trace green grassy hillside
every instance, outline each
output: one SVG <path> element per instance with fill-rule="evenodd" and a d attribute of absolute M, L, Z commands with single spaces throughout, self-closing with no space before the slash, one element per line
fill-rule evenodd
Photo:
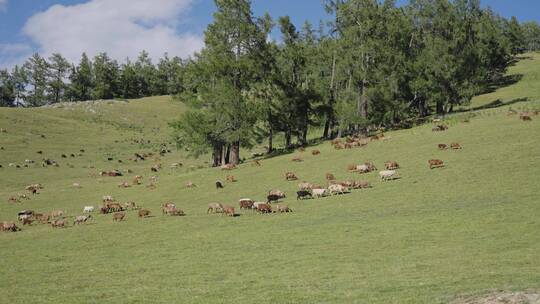
<path fill-rule="evenodd" d="M 495 289 L 523 290 L 540 288 L 540 182 L 540 116 L 529 122 L 520 121 L 517 115 L 507 115 L 509 107 L 521 111 L 540 108 L 537 75 L 540 70 L 540 55 L 532 59 L 521 60 L 509 73 L 525 73 L 519 82 L 475 99 L 472 107 L 484 105 L 496 99 L 507 101 L 525 97 L 529 100 L 486 110 L 456 114 L 447 118 L 448 132 L 431 132 L 431 125 L 387 133 L 388 140 L 372 142 L 363 148 L 336 151 L 327 142 L 306 151 L 263 160 L 261 168 L 245 164 L 230 172 L 213 169 L 188 170 L 202 161 L 187 160 L 177 151 L 158 159 L 135 163 L 128 160 L 134 152 L 155 150 L 157 144 L 168 141 L 166 122 L 176 117 L 183 109 L 165 97 L 122 103 L 94 105 L 90 111 L 85 105 L 50 109 L 0 109 L 0 127 L 8 130 L 0 134 L 1 189 L 0 220 L 15 220 L 17 211 L 28 208 L 42 213 L 61 208 L 70 216 L 81 215 L 83 206 L 100 204 L 102 195 L 112 195 L 123 203 L 132 200 L 153 212 L 153 217 L 141 220 L 130 210 L 125 222 L 113 223 L 111 215 L 95 215 L 95 221 L 81 226 L 55 230 L 48 225 L 35 224 L 17 233 L 0 233 L 3 256 L 0 269 L 0 303 L 447 303 L 459 295 L 481 293 Z M 245 197 L 263 200 L 267 191 L 278 188 L 289 194 L 285 201 L 294 213 L 262 215 L 242 211 L 234 218 L 206 214 L 207 203 L 216 201 L 236 206 L 238 199 Z M 371 181 L 373 188 L 321 199 L 296 201 L 297 182 L 285 182 L 284 173 L 288 171 L 294 171 L 301 180 L 324 185 L 326 172 L 334 173 L 339 180 L 352 179 Z M 381 169 L 386 160 L 395 160 L 401 165 L 399 181 L 381 182 L 376 173 L 362 175 L 346 172 L 347 164 L 372 161 Z M 7 167 L 8 162 L 23 163 L 25 159 L 40 159 L 37 150 L 60 162 L 60 167 Z M 7 203 L 7 197 L 24 192 L 24 185 L 41 182 L 45 187 L 40 194 L 18 204 Z M 162 217 L 159 205 L 172 200 L 188 215 L 184 217 Z M 97 170 L 114 168 L 134 171 L 124 177 L 92 177 Z M 144 184 L 125 189 L 116 187 L 119 182 L 131 180 L 136 173 L 145 176 Z M 234 174 L 239 182 L 226 184 L 223 190 L 215 190 L 214 181 Z M 434 157 L 444 160 L 447 167 L 430 170 L 426 162 Z M 464 149 L 439 151 L 436 144 L 459 142 Z M 62 159 L 59 154 L 77 152 L 83 148 L 87 151 L 80 157 Z M 159 177 L 154 190 L 145 187 L 153 174 Z M 159 173 L 151 173 L 149 167 L 159 162 L 165 166 Z M 150 145 L 133 144 L 131 138 L 151 139 Z M 184 162 L 183 169 L 173 170 L 167 166 L 174 162 Z M 189 180 L 199 187 L 188 189 L 183 186 Z M 303 162 L 290 162 L 293 156 L 302 156 Z M 312 156 L 309 150 L 320 149 L 322 155 Z M 73 182 L 81 183 L 81 188 L 72 187 Z"/>

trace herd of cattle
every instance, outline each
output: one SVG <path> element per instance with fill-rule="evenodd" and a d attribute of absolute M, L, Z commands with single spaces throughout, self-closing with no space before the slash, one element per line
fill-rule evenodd
<path fill-rule="evenodd" d="M 337 181 L 333 173 L 326 173 L 327 186 L 317 185 L 307 182 L 298 183 L 297 200 L 320 198 L 327 196 L 350 193 L 350 190 L 372 188 L 370 182 L 363 180 L 353 180 Z M 83 207 L 83 214 L 73 217 L 72 225 L 80 225 L 93 219 L 91 213 L 112 214 L 112 221 L 117 222 L 125 221 L 128 211 L 137 211 L 138 217 L 142 219 L 150 216 L 151 210 L 140 208 L 135 202 L 119 203 L 111 196 L 104 196 L 100 207 L 88 206 Z M 286 197 L 285 192 L 278 190 L 272 190 L 267 193 L 267 201 L 259 202 L 246 197 L 238 201 L 239 210 L 252 210 L 262 214 L 273 213 L 287 213 L 293 210 L 286 205 L 278 202 Z M 69 223 L 65 211 L 57 210 L 47 213 L 38 213 L 31 210 L 18 211 L 17 218 L 22 226 L 31 225 L 35 222 L 45 224 L 49 224 L 54 228 L 60 228 L 67 227 Z M 343 143 L 341 139 L 331 141 L 332 146 L 338 150 L 366 146 L 369 141 L 390 139 L 382 133 L 369 138 L 347 137 Z M 384 165 L 384 170 L 379 171 L 380 181 L 389 181 L 401 178 L 398 172 L 400 165 L 395 161 L 386 161 Z M 207 214 L 219 213 L 228 216 L 236 216 L 235 207 L 214 202 L 207 205 Z M 379 170 L 372 162 L 366 162 L 362 164 L 349 164 L 346 171 L 364 174 Z M 161 205 L 162 215 L 177 216 L 187 215 L 171 201 Z M 21 231 L 20 227 L 14 221 L 5 221 L 0 224 L 0 231 Z M 458 150 L 462 148 L 459 143 L 454 142 L 450 144 L 438 144 L 438 150 L 444 150 L 449 149 Z M 40 184 L 31 184 L 24 189 L 33 195 L 38 194 L 44 187 Z M 29 194 L 19 194 L 9 198 L 7 202 L 16 203 L 30 199 Z M 429 159 L 428 164 L 430 169 L 444 167 L 444 162 L 439 159 Z M 116 170 L 99 172 L 99 176 L 122 176 L 122 172 Z M 296 181 L 299 177 L 293 172 L 285 172 L 285 181 Z M 431 130 L 435 132 L 446 131 L 449 127 L 443 124 L 438 124 Z M 138 185 L 142 184 L 142 176 L 137 175 L 133 178 L 132 185 Z M 529 113 L 520 113 L 520 119 L 524 121 L 532 120 Z M 234 164 L 222 165 L 221 170 L 232 170 L 237 168 Z M 136 154 L 135 160 L 143 160 L 150 155 Z M 227 175 L 226 182 L 237 182 L 236 178 L 232 175 Z M 42 164 L 46 165 L 58 165 L 55 161 L 47 159 Z M 157 172 L 161 169 L 161 165 L 155 165 L 151 167 L 151 172 Z M 131 187 L 130 183 L 123 182 L 117 185 L 124 188 Z M 216 181 L 216 189 L 224 188 L 222 181 Z M 320 151 L 315 149 L 310 152 L 314 156 L 321 155 Z M 193 182 L 188 182 L 185 187 L 190 188 L 197 187 Z M 253 160 L 252 166 L 261 166 L 261 161 Z M 291 160 L 295 162 L 303 162 L 302 158 L 298 156 Z M 157 178 L 155 176 L 150 179 L 150 185 L 154 184 Z M 299 152 L 304 152 L 305 148 L 300 148 Z M 77 187 L 81 186 L 77 183 L 73 183 Z M 79 152 L 84 153 L 84 149 Z M 277 203 L 274 207 L 272 203 Z"/>

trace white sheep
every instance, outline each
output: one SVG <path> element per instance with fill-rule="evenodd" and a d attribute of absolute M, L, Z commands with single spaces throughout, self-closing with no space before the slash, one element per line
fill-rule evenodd
<path fill-rule="evenodd" d="M 385 170 L 379 172 L 379 176 L 380 176 L 382 181 L 392 180 L 400 177 L 396 170 Z"/>
<path fill-rule="evenodd" d="M 89 213 L 94 212 L 95 208 L 94 206 L 85 206 L 83 210 L 83 213 Z"/>

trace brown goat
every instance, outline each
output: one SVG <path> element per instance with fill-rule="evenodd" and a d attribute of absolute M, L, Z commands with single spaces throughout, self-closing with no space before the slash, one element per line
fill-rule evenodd
<path fill-rule="evenodd" d="M 123 221 L 126 215 L 126 213 L 124 212 L 118 212 L 113 214 L 113 221 Z"/>
<path fill-rule="evenodd" d="M 326 173 L 325 178 L 326 176 L 326 180 L 331 181 L 336 180 L 335 176 L 331 173 Z"/>
<path fill-rule="evenodd" d="M 292 211 L 287 205 L 281 204 L 277 204 L 276 206 L 277 212 L 281 213 L 285 213 L 292 212 Z"/>
<path fill-rule="evenodd" d="M 229 182 L 235 182 L 237 181 L 235 177 L 232 175 L 227 175 L 226 179 L 228 183 Z"/>
<path fill-rule="evenodd" d="M 319 155 L 322 153 L 318 150 L 312 150 L 311 153 L 313 156 Z"/>
<path fill-rule="evenodd" d="M 292 172 L 286 172 L 285 177 L 287 181 L 293 181 L 298 179 L 296 175 Z"/>
<path fill-rule="evenodd" d="M 270 213 L 272 212 L 272 208 L 270 204 L 261 204 L 257 205 L 257 211 L 261 213 Z"/>
<path fill-rule="evenodd" d="M 67 224 L 67 220 L 65 219 L 58 219 L 51 222 L 51 226 L 54 228 L 65 228 Z"/>
<path fill-rule="evenodd" d="M 138 215 L 139 218 L 144 218 L 150 215 L 151 211 L 150 211 L 146 209 L 141 209 L 143 210 L 139 210 Z"/>
<path fill-rule="evenodd" d="M 235 216 L 235 212 L 234 207 L 230 206 L 224 206 L 223 209 L 223 214 L 225 215 L 234 217 Z"/>
<path fill-rule="evenodd" d="M 385 168 L 388 170 L 392 170 L 399 169 L 399 164 L 395 161 L 387 161 L 385 164 Z"/>
<path fill-rule="evenodd" d="M 254 204 L 254 201 L 250 199 L 243 199 L 239 200 L 239 205 L 240 209 L 252 209 Z"/>
<path fill-rule="evenodd" d="M 445 144 L 438 144 L 438 149 L 440 150 L 444 150 L 448 149 L 448 146 Z"/>
<path fill-rule="evenodd" d="M 451 143 L 450 146 L 451 148 L 456 150 L 458 149 L 462 149 L 461 145 L 459 143 L 453 142 L 455 143 Z"/>

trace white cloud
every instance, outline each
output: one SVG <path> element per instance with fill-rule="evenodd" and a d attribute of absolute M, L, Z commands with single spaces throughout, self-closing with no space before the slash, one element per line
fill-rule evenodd
<path fill-rule="evenodd" d="M 7 9 L 8 0 L 0 0 L 0 12 L 6 11 Z"/>
<path fill-rule="evenodd" d="M 10 69 L 16 65 L 22 65 L 27 58 L 32 55 L 32 49 L 29 45 L 25 44 L 15 43 L 10 43 L 8 44 L 0 44 L 0 69 L 6 68 Z"/>
<path fill-rule="evenodd" d="M 23 29 L 23 33 L 39 46 L 39 52 L 45 56 L 58 52 L 62 54 L 69 60 L 73 62 L 78 62 L 82 53 L 86 52 L 89 56 L 93 56 L 100 52 L 106 52 L 113 58 L 123 61 L 127 57 L 134 59 L 142 50 L 146 50 L 154 60 L 160 57 L 166 52 L 173 56 L 186 57 L 201 49 L 203 45 L 202 37 L 189 33 L 179 34 L 177 30 L 181 23 L 181 19 L 190 8 L 192 0 L 162 0 L 158 1 L 144 0 L 92 0 L 82 4 L 66 6 L 62 5 L 55 5 L 42 12 L 31 17 L 26 23 Z"/>

